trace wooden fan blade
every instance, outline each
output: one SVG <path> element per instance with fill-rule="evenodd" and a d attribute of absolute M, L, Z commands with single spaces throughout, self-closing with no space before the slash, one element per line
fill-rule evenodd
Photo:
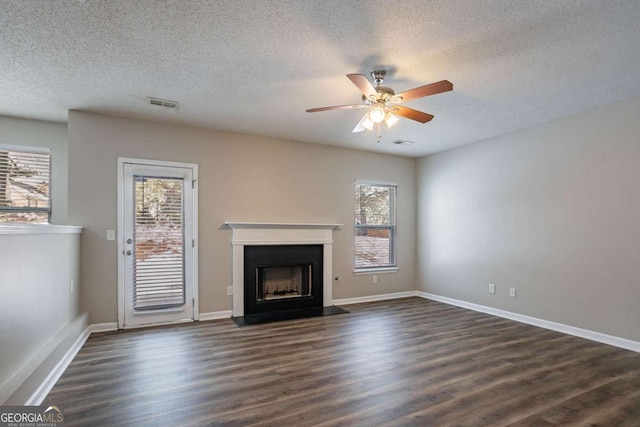
<path fill-rule="evenodd" d="M 414 99 L 428 96 L 437 94 L 448 91 L 452 91 L 453 87 L 452 83 L 446 80 L 426 85 L 409 90 L 396 95 L 394 98 L 402 98 L 402 102 Z"/>
<path fill-rule="evenodd" d="M 367 108 L 370 106 L 363 104 L 355 104 L 353 105 L 346 105 L 336 106 L 324 107 L 308 109 L 305 111 L 310 113 L 313 112 L 327 111 L 334 110 L 357 109 L 362 108 Z"/>
<path fill-rule="evenodd" d="M 376 95 L 376 91 L 374 87 L 366 76 L 362 74 L 348 74 L 347 76 L 358 88 L 365 96 L 368 99 L 372 95 Z"/>
<path fill-rule="evenodd" d="M 426 113 L 403 106 L 396 105 L 392 109 L 392 113 L 421 123 L 425 123 L 428 122 L 434 118 L 434 116 Z"/>

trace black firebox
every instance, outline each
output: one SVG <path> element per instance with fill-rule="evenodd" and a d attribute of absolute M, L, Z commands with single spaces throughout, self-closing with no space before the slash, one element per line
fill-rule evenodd
<path fill-rule="evenodd" d="M 323 303 L 323 245 L 270 245 L 266 246 L 244 246 L 244 312 L 246 316 L 272 313 L 276 314 L 309 309 L 322 309 Z"/>

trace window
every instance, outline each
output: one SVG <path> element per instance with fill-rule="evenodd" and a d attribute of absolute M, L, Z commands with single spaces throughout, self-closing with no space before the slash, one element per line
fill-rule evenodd
<path fill-rule="evenodd" d="M 355 267 L 356 271 L 362 271 L 396 267 L 396 218 L 395 211 L 397 187 L 393 185 L 361 183 L 356 182 L 355 187 Z"/>
<path fill-rule="evenodd" d="M 43 152 L 20 151 L 0 147 L 0 222 L 39 223 L 48 223 L 50 215 L 50 174 L 51 154 Z"/>

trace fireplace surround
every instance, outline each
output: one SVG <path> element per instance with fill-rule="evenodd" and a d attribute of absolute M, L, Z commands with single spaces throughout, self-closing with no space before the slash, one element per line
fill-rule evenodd
<path fill-rule="evenodd" d="M 316 292 L 316 303 L 320 307 L 332 307 L 332 262 L 333 230 L 341 226 L 341 224 L 294 223 L 263 223 L 241 222 L 225 222 L 232 230 L 232 317 L 241 317 L 252 313 L 245 313 L 245 274 L 251 274 L 257 276 L 261 271 L 255 269 L 264 267 L 268 264 L 274 267 L 299 267 L 303 270 L 309 268 L 309 261 L 294 261 L 283 264 L 271 258 L 264 265 L 251 269 L 256 273 L 246 273 L 245 266 L 245 249 L 263 246 L 271 248 L 273 253 L 277 255 L 282 250 L 277 247 L 296 246 L 300 247 L 315 246 L 317 251 L 321 251 L 321 263 L 311 270 L 315 272 L 321 284 L 322 292 Z M 289 298 L 272 298 L 288 295 L 270 295 L 270 299 L 275 300 L 278 304 L 287 299 L 303 299 L 307 297 L 294 298 L 294 292 L 289 288 Z M 283 274 L 283 270 L 272 272 L 276 277 Z M 280 285 L 275 285 L 277 293 L 281 293 L 285 289 L 280 289 Z M 271 301 L 264 301 L 263 306 L 268 306 Z M 256 281 L 254 276 L 252 283 Z"/>

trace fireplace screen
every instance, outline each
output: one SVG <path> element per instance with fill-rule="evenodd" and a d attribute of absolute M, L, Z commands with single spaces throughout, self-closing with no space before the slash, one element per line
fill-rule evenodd
<path fill-rule="evenodd" d="M 305 265 L 256 267 L 256 278 L 257 302 L 291 298 L 307 297 L 312 295 L 311 283 L 312 271 L 312 264 Z"/>

